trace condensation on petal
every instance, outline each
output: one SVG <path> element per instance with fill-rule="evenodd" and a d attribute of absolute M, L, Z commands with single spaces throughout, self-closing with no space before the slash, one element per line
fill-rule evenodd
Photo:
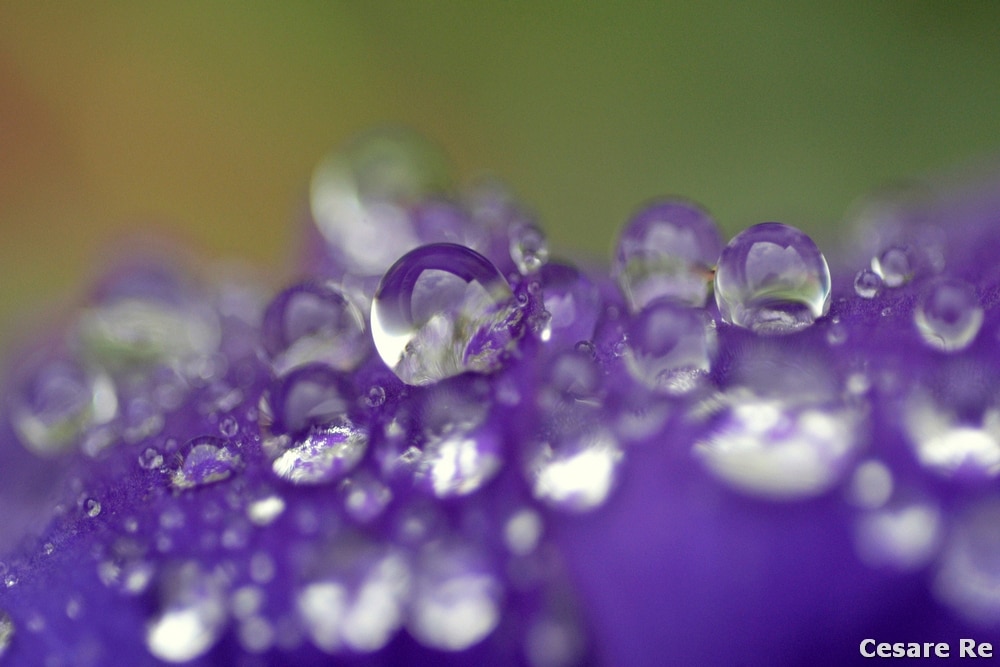
<path fill-rule="evenodd" d="M 158 659 L 173 663 L 187 662 L 203 655 L 211 649 L 218 640 L 227 623 L 226 578 L 218 572 L 204 572 L 197 563 L 189 562 L 181 566 L 164 580 L 161 592 L 162 599 L 160 611 L 147 627 L 146 645 L 151 654 Z"/>

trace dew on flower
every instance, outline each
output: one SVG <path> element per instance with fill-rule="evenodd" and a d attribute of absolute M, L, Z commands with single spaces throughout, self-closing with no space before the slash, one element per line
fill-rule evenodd
<path fill-rule="evenodd" d="M 0 659 L 6 653 L 15 635 L 15 626 L 7 611 L 0 610 Z"/>
<path fill-rule="evenodd" d="M 542 519 L 538 512 L 529 508 L 524 508 L 511 515 L 504 526 L 504 542 L 509 551 L 514 555 L 523 556 L 532 553 L 539 543 L 543 529 Z"/>
<path fill-rule="evenodd" d="M 697 377 L 706 376 L 716 347 L 715 332 L 710 319 L 704 311 L 687 308 L 668 302 L 660 302 L 649 306 L 630 320 L 626 333 L 628 341 L 624 351 L 625 367 L 633 378 L 651 390 L 668 394 L 685 393 L 698 385 Z"/>
<path fill-rule="evenodd" d="M 241 465 L 240 457 L 232 453 L 216 438 L 208 436 L 195 438 L 186 445 L 187 453 L 184 457 L 181 467 L 174 472 L 171 478 L 174 488 L 182 490 L 210 484 L 228 479 Z"/>
<path fill-rule="evenodd" d="M 927 285 L 922 292 L 914 312 L 914 322 L 921 337 L 928 346 L 944 352 L 956 352 L 969 346 L 976 339 L 983 322 L 984 312 L 973 286 L 959 279 L 949 278 L 941 278 Z"/>
<path fill-rule="evenodd" d="M 238 631 L 239 640 L 241 647 L 251 654 L 259 654 L 268 651 L 274 643 L 276 635 L 276 631 L 273 625 L 265 618 L 258 616 L 252 616 L 241 621 Z"/>
<path fill-rule="evenodd" d="M 433 543 L 423 550 L 415 578 L 409 618 L 406 625 L 411 635 L 423 645 L 440 650 L 459 651 L 470 647 L 486 638 L 499 624 L 502 588 L 498 580 L 477 554 L 468 548 Z"/>
<path fill-rule="evenodd" d="M 509 249 L 510 255 L 521 274 L 526 275 L 536 273 L 548 260 L 549 251 L 545 234 L 536 225 L 529 223 L 520 223 L 512 226 L 509 230 Z"/>
<path fill-rule="evenodd" d="M 253 554 L 250 560 L 249 574 L 252 580 L 259 584 L 265 584 L 271 581 L 274 577 L 276 570 L 276 566 L 274 560 L 267 552 L 260 551 Z"/>
<path fill-rule="evenodd" d="M 1000 522 L 1000 502 L 994 496 L 975 505 L 964 513 L 949 533 L 942 550 L 932 588 L 938 600 L 964 617 L 980 624 L 995 624 L 1000 618 L 1000 536 L 995 528 Z"/>
<path fill-rule="evenodd" d="M 314 426 L 305 435 L 293 440 L 289 448 L 279 454 L 272 463 L 272 469 L 275 475 L 292 483 L 308 485 L 326 483 L 343 477 L 358 464 L 367 449 L 369 438 L 368 430 L 346 417 L 340 417 L 321 426 Z"/>
<path fill-rule="evenodd" d="M 155 470 L 161 468 L 164 463 L 164 459 L 161 453 L 156 449 L 152 447 L 148 447 L 139 455 L 138 460 L 140 467 L 146 470 Z"/>
<path fill-rule="evenodd" d="M 375 408 L 379 407 L 384 404 L 386 396 L 385 388 L 380 385 L 373 385 L 369 390 L 365 399 L 365 401 L 368 407 Z"/>
<path fill-rule="evenodd" d="M 488 373 L 499 369 L 505 353 L 513 347 L 520 335 L 521 312 L 513 298 L 509 284 L 489 260 L 469 248 L 452 244 L 439 243 L 420 247 L 400 258 L 386 273 L 380 282 L 372 304 L 371 325 L 375 345 L 381 358 L 400 379 L 410 385 L 427 385 L 469 371 Z"/>
<path fill-rule="evenodd" d="M 686 305 L 698 307 L 704 306 L 710 294 L 712 271 L 722 249 L 722 241 L 715 222 L 709 214 L 693 203 L 681 200 L 667 200 L 652 204 L 635 215 L 621 231 L 612 264 L 612 273 L 634 314 L 658 299 L 667 298 Z"/>
<path fill-rule="evenodd" d="M 723 250 L 715 274 L 715 296 L 723 321 L 764 334 L 788 334 L 805 328 L 827 313 L 830 301 L 831 279 L 826 259 L 811 238 L 796 228 L 778 223 L 760 223 L 736 235 Z"/>
<path fill-rule="evenodd" d="M 343 560 L 330 574 L 307 583 L 296 595 L 296 606 L 312 642 L 318 648 L 330 654 L 347 650 L 363 654 L 379 650 L 389 642 L 403 623 L 406 602 L 411 584 L 411 575 L 406 560 L 396 551 L 378 552 L 370 548 L 353 548 L 357 553 L 341 554 Z M 347 546 L 341 549 L 348 552 L 353 547 Z"/>
<path fill-rule="evenodd" d="M 903 424 L 918 461 L 926 468 L 943 477 L 968 476 L 979 478 L 993 478 L 1000 474 L 1000 406 L 988 406 L 977 420 L 961 419 L 955 410 L 941 404 L 924 391 L 914 391 L 907 400 L 903 410 Z"/>
<path fill-rule="evenodd" d="M 362 472 L 343 481 L 339 490 L 343 498 L 344 508 L 347 514 L 356 521 L 363 524 L 370 522 L 380 516 L 391 501 L 393 496 L 391 489 L 373 475 Z"/>
<path fill-rule="evenodd" d="M 585 512 L 597 508 L 606 501 L 615 483 L 619 466 L 623 455 L 618 441 L 610 431 L 600 426 L 581 426 L 554 433 L 554 437 L 541 442 L 529 457 L 526 466 L 526 475 L 535 498 L 557 509 L 570 512 Z"/>
<path fill-rule="evenodd" d="M 79 618 L 82 612 L 82 598 L 78 595 L 72 595 L 66 603 L 65 612 L 67 617 L 73 620 L 75 620 Z"/>
<path fill-rule="evenodd" d="M 160 592 L 161 598 L 159 611 L 147 626 L 146 647 L 155 658 L 172 663 L 188 662 L 205 654 L 218 640 L 227 623 L 226 578 L 218 572 L 205 572 L 196 562 L 188 562 L 180 566 L 163 580 Z"/>
<path fill-rule="evenodd" d="M 848 491 L 848 496 L 851 502 L 857 506 L 868 509 L 876 509 L 884 505 L 892 495 L 893 489 L 893 477 L 889 468 L 882 462 L 875 460 L 868 460 L 859 464 L 853 473 Z"/>
<path fill-rule="evenodd" d="M 893 506 L 888 506 L 865 513 L 858 518 L 855 527 L 855 541 L 858 557 L 871 567 L 889 567 L 902 571 L 914 571 L 926 565 L 936 555 L 942 532 L 942 521 L 940 510 L 934 505 L 921 502 L 914 502 Z"/>
<path fill-rule="evenodd" d="M 238 434 L 239 425 L 236 419 L 230 416 L 227 416 L 220 421 L 219 426 L 220 434 L 226 437 L 233 437 Z"/>
<path fill-rule="evenodd" d="M 84 504 L 84 511 L 88 518 L 95 518 L 100 515 L 102 508 L 101 504 L 98 500 L 91 498 L 87 498 Z"/>
<path fill-rule="evenodd" d="M 854 289 L 856 294 L 860 297 L 866 299 L 872 299 L 878 295 L 883 285 L 883 281 L 880 275 L 871 269 L 862 269 L 856 275 L 854 281 Z"/>
<path fill-rule="evenodd" d="M 320 362 L 341 371 L 352 370 L 366 357 L 370 349 L 363 314 L 344 290 L 330 283 L 307 282 L 295 285 L 281 292 L 270 304 L 264 314 L 261 337 L 276 373 L 281 376 L 296 367 L 315 362 Z"/>
<path fill-rule="evenodd" d="M 266 526 L 272 523 L 284 512 L 286 505 L 285 501 L 279 495 L 271 495 L 251 502 L 246 509 L 247 515 L 251 522 L 258 526 Z"/>
<path fill-rule="evenodd" d="M 872 269 L 882 281 L 886 287 L 893 288 L 901 287 L 912 280 L 917 268 L 917 259 L 915 251 L 912 247 L 904 245 L 892 245 L 873 258 L 871 262 Z"/>
<path fill-rule="evenodd" d="M 260 417 L 262 426 L 283 434 L 298 435 L 306 432 L 312 427 L 329 423 L 345 415 L 348 409 L 351 394 L 349 377 L 321 364 L 311 364 L 294 370 L 279 381 L 268 401 L 262 396 Z"/>
<path fill-rule="evenodd" d="M 594 359 L 586 348 L 582 351 L 578 348 L 562 352 L 550 361 L 541 386 L 537 389 L 538 395 L 536 401 L 539 408 L 546 411 L 551 411 L 579 406 L 597 407 L 601 405 L 603 400 L 602 391 L 603 387 L 601 373 Z"/>
<path fill-rule="evenodd" d="M 118 410 L 118 403 L 113 384 L 107 374 L 90 372 L 74 361 L 55 359 L 41 364 L 33 369 L 10 399 L 10 418 L 23 444 L 37 454 L 48 456 L 68 451 L 91 426 L 103 424 L 114 418 Z"/>
<path fill-rule="evenodd" d="M 573 344 L 582 340 L 589 340 L 593 335 L 599 311 L 600 297 L 597 287 L 586 275 L 571 265 L 553 262 L 545 264 L 539 273 L 542 289 L 543 306 L 549 316 L 544 325 L 540 337 L 542 341 L 567 344 Z"/>
<path fill-rule="evenodd" d="M 859 443 L 857 433 L 859 417 L 847 408 L 835 409 L 817 405 L 792 405 L 779 399 L 757 397 L 742 390 L 735 390 L 723 399 L 728 406 L 723 416 L 708 433 L 696 442 L 693 451 L 711 473 L 736 489 L 750 494 L 776 499 L 793 499 L 821 495 L 839 481 Z"/>
<path fill-rule="evenodd" d="M 470 432 L 460 429 L 447 429 L 443 434 L 429 438 L 424 444 L 421 458 L 416 471 L 416 484 L 440 498 L 469 495 L 479 489 L 496 475 L 503 463 L 500 456 L 501 446 L 495 434 L 489 430 Z"/>
<path fill-rule="evenodd" d="M 244 585 L 234 591 L 231 596 L 230 604 L 233 616 L 238 619 L 243 620 L 251 617 L 260 611 L 264 603 L 265 595 L 263 590 L 259 586 L 253 585 Z"/>
<path fill-rule="evenodd" d="M 404 207 L 450 189 L 450 168 L 445 158 L 435 146 L 418 134 L 400 129 L 371 132 L 325 158 L 313 173 L 310 192 L 311 213 L 320 232 L 347 272 L 365 276 L 377 276 L 399 257 L 418 245 L 419 238 Z"/>

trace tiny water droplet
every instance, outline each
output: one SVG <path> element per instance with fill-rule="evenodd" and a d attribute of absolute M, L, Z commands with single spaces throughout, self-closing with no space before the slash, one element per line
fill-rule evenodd
<path fill-rule="evenodd" d="M 689 306 L 701 307 L 705 305 L 711 290 L 711 268 L 717 260 L 722 249 L 722 242 L 716 223 L 709 214 L 693 203 L 680 200 L 668 200 L 653 204 L 632 217 L 620 233 L 612 265 L 612 272 L 633 313 L 641 310 L 657 299 L 667 298 Z"/>
<path fill-rule="evenodd" d="M 885 286 L 891 288 L 897 288 L 909 282 L 914 276 L 917 264 L 915 252 L 910 246 L 902 245 L 892 245 L 873 258 L 871 263 L 872 269 L 882 280 Z"/>
<path fill-rule="evenodd" d="M 220 421 L 219 426 L 219 430 L 222 435 L 226 437 L 233 437 L 238 433 L 239 425 L 236 419 L 231 416 L 227 416 Z"/>
<path fill-rule="evenodd" d="M 914 312 L 914 319 L 917 329 L 925 343 L 932 348 L 946 352 L 955 352 L 966 348 L 974 341 L 980 330 L 984 317 L 984 311 L 974 287 L 963 280 L 952 278 L 941 278 L 927 285 L 922 292 Z"/>
<path fill-rule="evenodd" d="M 509 231 L 509 247 L 510 255 L 522 275 L 528 275 L 536 272 L 547 262 L 549 253 L 547 240 L 544 234 L 536 225 L 529 223 L 520 223 L 512 226 Z"/>
<path fill-rule="evenodd" d="M 84 504 L 84 508 L 86 515 L 90 518 L 94 518 L 100 515 L 102 508 L 101 503 L 97 500 L 89 497 Z"/>
<path fill-rule="evenodd" d="M 12 588 L 19 583 L 19 577 L 13 573 L 9 573 L 5 575 L 3 580 L 6 588 Z"/>
<path fill-rule="evenodd" d="M 779 223 L 760 223 L 741 232 L 723 249 L 715 275 L 715 293 L 722 320 L 764 334 L 787 334 L 806 328 L 828 311 L 830 300 L 831 278 L 826 260 L 811 238 L 796 228 Z"/>
<path fill-rule="evenodd" d="M 380 516 L 391 501 L 393 496 L 391 489 L 372 475 L 362 473 L 344 481 L 339 490 L 343 498 L 345 511 L 356 521 L 360 523 L 368 523 Z"/>
<path fill-rule="evenodd" d="M 8 649 L 15 634 L 15 626 L 8 613 L 0 609 L 0 657 L 1 659 Z"/>
<path fill-rule="evenodd" d="M 431 384 L 469 371 L 488 373 L 500 368 L 505 353 L 514 347 L 521 333 L 520 326 L 523 312 L 518 308 L 507 280 L 488 259 L 468 248 L 453 244 L 440 243 L 422 246 L 403 256 L 386 273 L 380 282 L 372 304 L 371 326 L 376 348 L 382 359 L 402 381 L 412 385 Z"/>
<path fill-rule="evenodd" d="M 380 385 L 373 385 L 369 390 L 365 400 L 368 407 L 375 408 L 379 407 L 384 404 L 386 396 L 385 389 Z"/>
<path fill-rule="evenodd" d="M 144 469 L 149 470 L 156 470 L 163 466 L 164 460 L 162 454 L 156 449 L 152 447 L 147 447 L 138 458 L 139 465 Z"/>
<path fill-rule="evenodd" d="M 862 269 L 856 274 L 854 282 L 854 288 L 855 292 L 860 298 L 871 299 L 877 296 L 883 285 L 883 281 L 880 275 L 871 269 Z"/>
<path fill-rule="evenodd" d="M 177 489 L 188 489 L 222 481 L 229 478 L 238 468 L 241 463 L 239 456 L 233 454 L 224 447 L 223 442 L 211 436 L 202 436 L 192 440 L 186 445 L 187 453 L 180 468 L 173 473 L 172 480 L 173 487 Z"/>

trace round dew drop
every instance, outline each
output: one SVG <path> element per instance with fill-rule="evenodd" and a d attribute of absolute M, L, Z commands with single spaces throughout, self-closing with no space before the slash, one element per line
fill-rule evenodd
<path fill-rule="evenodd" d="M 727 323 L 747 328 L 761 334 L 788 334 L 805 328 L 827 313 L 830 303 L 831 278 L 826 259 L 810 237 L 792 226 L 771 222 L 756 225 L 745 230 L 732 239 L 722 252 L 715 276 L 715 297 L 723 320 Z"/>
<path fill-rule="evenodd" d="M 914 314 L 914 321 L 918 331 L 926 344 L 935 349 L 947 352 L 955 352 L 966 348 L 974 341 L 983 323 L 984 311 L 974 288 L 971 284 L 959 279 L 944 278 L 935 281 L 926 287 L 919 299 Z"/>

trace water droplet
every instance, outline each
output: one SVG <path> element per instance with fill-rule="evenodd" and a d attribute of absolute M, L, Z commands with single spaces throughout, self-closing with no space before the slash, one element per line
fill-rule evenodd
<path fill-rule="evenodd" d="M 360 653 L 370 653 L 383 648 L 392 638 L 402 624 L 406 599 L 410 586 L 410 573 L 406 561 L 398 554 L 392 551 L 380 553 L 376 548 L 345 544 L 340 549 L 338 561 L 342 564 L 328 575 L 304 586 L 296 598 L 297 608 L 313 644 L 325 652 L 336 653 L 346 649 Z"/>
<path fill-rule="evenodd" d="M 3 580 L 5 588 L 12 588 L 19 583 L 19 577 L 13 573 L 9 573 L 5 575 Z"/>
<path fill-rule="evenodd" d="M 469 495 L 478 490 L 495 476 L 502 464 L 500 454 L 502 447 L 497 433 L 490 429 L 483 429 L 470 432 L 460 428 L 446 430 L 442 435 L 428 438 L 423 447 L 423 453 L 416 471 L 417 484 L 441 498 Z"/>
<path fill-rule="evenodd" d="M 698 307 L 704 306 L 710 292 L 713 267 L 722 249 L 722 241 L 715 222 L 709 214 L 693 203 L 679 200 L 668 200 L 651 205 L 634 216 L 621 231 L 612 265 L 612 274 L 625 296 L 631 311 L 638 312 L 657 299 L 668 298 L 683 304 Z"/>
<path fill-rule="evenodd" d="M 163 466 L 164 460 L 162 454 L 156 449 L 152 447 L 147 447 L 138 458 L 139 465 L 144 469 L 149 470 L 155 470 L 160 468 Z"/>
<path fill-rule="evenodd" d="M 839 346 L 846 342 L 848 335 L 848 331 L 845 325 L 840 321 L 839 317 L 835 316 L 831 320 L 825 335 L 827 343 L 832 346 Z"/>
<path fill-rule="evenodd" d="M 572 266 L 556 263 L 549 263 L 542 267 L 539 276 L 543 287 L 542 294 L 543 307 L 549 315 L 539 336 L 543 341 L 564 344 L 573 344 L 582 340 L 588 340 L 593 337 L 600 306 L 600 294 L 595 284 L 584 274 Z"/>
<path fill-rule="evenodd" d="M 619 443 L 611 433 L 603 427 L 577 425 L 556 430 L 555 436 L 541 442 L 527 462 L 526 475 L 533 492 L 534 497 L 557 509 L 572 512 L 585 512 L 600 506 L 606 501 L 614 485 L 622 455 Z"/>
<path fill-rule="evenodd" d="M 315 362 L 320 362 L 342 371 L 352 370 L 366 357 L 370 349 L 365 328 L 364 316 L 345 291 L 330 283 L 307 282 L 292 286 L 280 293 L 265 310 L 261 333 L 263 344 L 271 359 L 273 368 L 279 376 L 296 367 Z"/>
<path fill-rule="evenodd" d="M 190 562 L 181 566 L 166 576 L 161 587 L 161 603 L 160 610 L 147 626 L 146 645 L 150 653 L 158 659 L 174 663 L 186 662 L 204 655 L 216 643 L 225 627 L 227 618 L 225 577 L 218 572 L 208 573 L 202 570 L 197 563 Z"/>
<path fill-rule="evenodd" d="M 826 260 L 811 238 L 796 228 L 778 223 L 762 223 L 746 229 L 731 240 L 722 252 L 715 276 L 715 293 L 722 320 L 764 334 L 786 334 L 808 327 L 818 318 L 826 314 L 830 301 L 831 278 Z"/>
<path fill-rule="evenodd" d="M 533 509 L 526 508 L 517 511 L 508 519 L 504 527 L 504 542 L 510 552 L 515 555 L 524 556 L 534 551 L 540 540 L 543 529 L 542 517 Z"/>
<path fill-rule="evenodd" d="M 222 435 L 229 438 L 234 437 L 239 432 L 239 424 L 235 418 L 231 416 L 227 416 L 220 421 L 219 426 L 219 430 Z"/>
<path fill-rule="evenodd" d="M 386 397 L 385 389 L 380 385 L 373 385 L 369 390 L 365 400 L 367 405 L 372 408 L 376 408 L 381 406 L 384 404 Z"/>
<path fill-rule="evenodd" d="M 547 240 L 544 234 L 536 225 L 529 223 L 520 223 L 511 227 L 509 231 L 509 247 L 510 255 L 522 275 L 528 275 L 536 272 L 547 262 L 549 253 Z"/>
<path fill-rule="evenodd" d="M 877 296 L 883 285 L 883 281 L 880 275 L 871 269 L 862 269 L 856 274 L 854 282 L 854 288 L 855 292 L 860 298 L 871 299 Z"/>
<path fill-rule="evenodd" d="M 425 548 L 421 555 L 407 627 L 411 635 L 422 644 L 431 648 L 449 651 L 459 651 L 469 648 L 489 635 L 499 623 L 502 589 L 498 581 L 479 555 L 468 548 L 435 544 Z"/>
<path fill-rule="evenodd" d="M 858 430 L 860 418 L 854 411 L 809 404 L 795 405 L 782 400 L 757 397 L 743 390 L 733 390 L 724 400 L 729 406 L 724 416 L 709 433 L 695 444 L 693 451 L 713 474 L 736 489 L 755 495 L 777 499 L 793 499 L 820 495 L 832 487 L 840 478 L 859 444 Z"/>
<path fill-rule="evenodd" d="M 68 600 L 65 608 L 65 612 L 68 618 L 72 620 L 75 620 L 79 618 L 82 612 L 82 606 L 83 602 L 81 597 L 78 595 L 73 595 Z"/>
<path fill-rule="evenodd" d="M 997 527 L 1000 523 L 1000 502 L 994 497 L 977 504 L 960 516 L 951 529 L 939 560 L 938 570 L 932 586 L 935 596 L 942 602 L 975 623 L 995 625 L 1000 618 L 1000 542 Z"/>
<path fill-rule="evenodd" d="M 395 263 L 382 278 L 373 301 L 371 317 L 374 342 L 381 358 L 401 380 L 412 385 L 430 384 L 469 371 L 488 373 L 500 368 L 505 353 L 515 345 L 520 333 L 522 311 L 518 309 L 509 285 L 493 264 L 473 250 L 453 244 L 431 244 L 413 250 Z"/>
<path fill-rule="evenodd" d="M 277 433 L 295 436 L 305 434 L 311 427 L 323 425 L 344 416 L 353 401 L 350 377 L 321 364 L 311 364 L 294 370 L 284 377 L 273 391 L 269 400 L 261 400 L 261 427 L 268 427 Z"/>
<path fill-rule="evenodd" d="M 914 319 L 917 329 L 925 343 L 932 348 L 947 352 L 955 352 L 966 348 L 975 340 L 983 323 L 984 311 L 974 287 L 963 280 L 951 278 L 941 278 L 926 286 L 922 292 L 914 312 Z"/>
<path fill-rule="evenodd" d="M 279 495 L 271 495 L 264 498 L 251 502 L 247 507 L 247 516 L 255 525 L 262 526 L 270 525 L 284 512 L 286 505 L 284 500 Z"/>
<path fill-rule="evenodd" d="M 435 146 L 413 132 L 400 129 L 372 131 L 324 159 L 313 174 L 310 197 L 312 213 L 317 227 L 336 256 L 336 260 L 350 273 L 365 276 L 379 275 L 396 259 L 416 246 L 419 241 L 405 207 L 449 189 L 450 181 L 448 162 Z"/>
<path fill-rule="evenodd" d="M 651 390 L 666 393 L 683 393 L 695 387 L 700 383 L 693 381 L 692 374 L 707 376 L 716 345 L 714 327 L 710 326 L 711 320 L 704 311 L 684 307 L 669 303 L 660 302 L 649 306 L 630 321 L 626 333 L 628 342 L 624 353 L 626 369 L 633 378 Z"/>
<path fill-rule="evenodd" d="M 322 484 L 340 478 L 356 466 L 366 451 L 369 439 L 368 429 L 356 424 L 347 417 L 340 417 L 321 426 L 314 426 L 305 435 L 294 440 L 289 448 L 283 452 L 273 461 L 272 470 L 279 477 L 295 484 Z"/>
<path fill-rule="evenodd" d="M 15 626 L 9 615 L 4 611 L 0 610 L 0 659 L 5 654 L 9 647 L 15 634 Z"/>
<path fill-rule="evenodd" d="M 216 438 L 207 436 L 192 439 L 186 446 L 187 452 L 180 468 L 173 473 L 172 480 L 173 486 L 177 489 L 188 489 L 221 481 L 229 478 L 240 466 L 240 457 L 233 454 L 225 448 L 222 442 Z"/>
<path fill-rule="evenodd" d="M 886 465 L 878 461 L 870 460 L 860 464 L 854 472 L 849 490 L 849 497 L 855 505 L 869 509 L 876 509 L 884 505 L 892 495 L 893 487 L 893 480 L 892 473 Z"/>
<path fill-rule="evenodd" d="M 926 565 L 935 555 L 940 541 L 942 526 L 940 511 L 933 505 L 915 502 L 881 508 L 863 515 L 859 518 L 855 527 L 855 542 L 859 558 L 871 567 L 890 567 L 902 571 L 914 571 Z"/>
<path fill-rule="evenodd" d="M 107 423 L 117 414 L 118 404 L 113 384 L 107 375 L 90 373 L 74 361 L 55 359 L 40 364 L 34 363 L 12 395 L 10 403 L 11 421 L 22 443 L 36 453 L 43 455 L 56 455 L 69 450 L 91 425 Z"/>
<path fill-rule="evenodd" d="M 366 473 L 362 473 L 349 479 L 345 479 L 339 490 L 343 498 L 345 511 L 356 521 L 360 523 L 368 523 L 379 517 L 391 501 L 393 496 L 391 489 L 372 475 Z"/>
<path fill-rule="evenodd" d="M 84 504 L 84 511 L 89 518 L 95 518 L 100 515 L 102 508 L 101 503 L 97 500 L 89 497 Z"/>
<path fill-rule="evenodd" d="M 886 287 L 897 288 L 909 282 L 914 276 L 917 266 L 917 258 L 914 251 L 911 247 L 903 245 L 894 245 L 887 248 L 881 253 L 872 259 L 871 265 L 874 272 L 879 276 Z"/>
<path fill-rule="evenodd" d="M 903 411 L 904 427 L 919 462 L 928 469 L 944 477 L 995 478 L 1000 472 L 1000 408 L 991 405 L 974 416 L 968 414 L 960 418 L 959 411 L 940 403 L 923 391 L 915 391 L 908 399 Z"/>

